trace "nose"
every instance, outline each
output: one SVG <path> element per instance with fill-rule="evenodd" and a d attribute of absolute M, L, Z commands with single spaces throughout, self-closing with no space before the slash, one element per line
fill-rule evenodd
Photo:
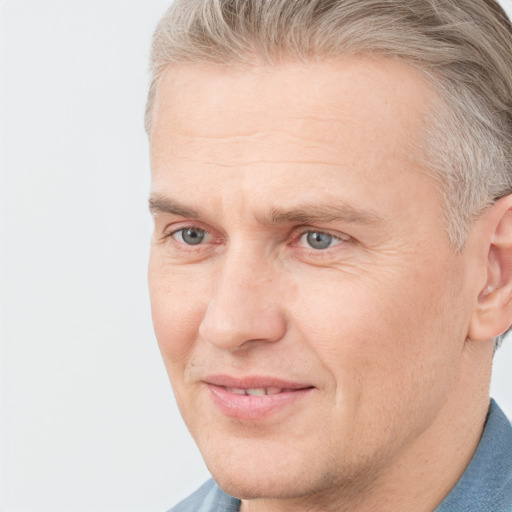
<path fill-rule="evenodd" d="M 214 288 L 199 329 L 200 336 L 207 342 L 223 350 L 234 351 L 260 343 L 280 341 L 286 331 L 286 320 L 279 290 L 281 286 L 277 269 L 272 269 L 272 264 L 247 255 L 239 255 L 225 259 L 215 281 Z"/>

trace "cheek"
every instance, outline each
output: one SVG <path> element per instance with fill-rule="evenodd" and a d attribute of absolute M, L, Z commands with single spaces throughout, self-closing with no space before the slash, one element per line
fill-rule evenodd
<path fill-rule="evenodd" d="M 457 301 L 449 289 L 442 289 L 441 283 L 426 291 L 418 281 L 398 278 L 394 280 L 375 279 L 371 283 L 349 280 L 327 283 L 297 301 L 295 316 L 302 334 L 329 375 L 333 387 L 331 416 L 323 421 L 337 432 L 339 425 L 347 426 L 348 445 L 360 446 L 360 438 L 364 437 L 367 449 L 385 444 L 392 446 L 396 439 L 412 438 L 430 425 L 446 399 L 455 381 L 457 353 L 453 341 L 463 321 L 456 317 L 452 307 Z"/>
<path fill-rule="evenodd" d="M 399 272 L 359 277 L 340 275 L 338 280 L 332 279 L 309 286 L 308 294 L 302 294 L 295 304 L 294 318 L 298 319 L 299 329 L 312 346 L 317 356 L 334 377 L 337 388 L 337 402 L 347 401 L 346 393 L 353 393 L 352 400 L 366 399 L 385 403 L 394 396 L 414 395 L 414 391 L 425 385 L 448 386 L 449 374 L 438 375 L 450 357 L 455 362 L 457 351 L 456 340 L 463 340 L 464 320 L 454 307 L 458 302 L 457 286 L 449 284 L 449 280 L 438 280 L 434 284 L 430 273 L 413 270 L 409 273 L 403 269 Z"/>
<path fill-rule="evenodd" d="M 171 272 L 170 267 L 151 254 L 148 277 L 152 316 L 155 333 L 165 365 L 169 373 L 174 368 L 184 366 L 197 339 L 198 330 L 206 309 L 206 302 L 200 299 L 204 294 L 202 280 L 181 273 L 175 270 Z"/>

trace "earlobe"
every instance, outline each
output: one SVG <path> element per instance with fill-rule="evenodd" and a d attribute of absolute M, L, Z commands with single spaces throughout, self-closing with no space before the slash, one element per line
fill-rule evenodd
<path fill-rule="evenodd" d="M 486 277 L 485 282 L 478 295 L 476 307 L 471 320 L 468 336 L 471 340 L 482 341 L 491 339 L 505 332 L 512 323 L 512 194 L 501 199 L 489 209 L 485 216 L 482 234 L 481 242 L 485 244 L 487 252 L 485 264 Z"/>

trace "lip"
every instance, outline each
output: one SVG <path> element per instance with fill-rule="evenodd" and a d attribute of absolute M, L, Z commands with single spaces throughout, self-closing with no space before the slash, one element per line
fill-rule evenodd
<path fill-rule="evenodd" d="M 206 376 L 203 380 L 209 390 L 212 401 L 223 415 L 241 420 L 263 420 L 290 406 L 308 395 L 315 388 L 311 384 L 286 381 L 278 378 L 259 376 L 249 376 L 240 378 L 223 375 Z M 242 390 L 255 389 L 268 388 L 281 389 L 279 393 L 254 396 L 236 393 L 232 389 Z"/>

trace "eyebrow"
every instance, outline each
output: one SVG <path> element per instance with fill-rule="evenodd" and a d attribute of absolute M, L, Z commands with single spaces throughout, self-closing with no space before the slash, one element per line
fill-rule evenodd
<path fill-rule="evenodd" d="M 149 199 L 149 210 L 152 215 L 161 214 L 172 214 L 195 219 L 199 217 L 199 212 L 177 201 L 159 194 L 152 194 Z"/>
<path fill-rule="evenodd" d="M 340 199 L 340 203 L 306 203 L 292 209 L 288 209 L 274 208 L 260 220 L 260 222 L 275 225 L 287 223 L 328 222 L 341 221 L 367 225 L 383 223 L 385 219 L 372 209 L 361 209 L 344 202 Z"/>
<path fill-rule="evenodd" d="M 263 214 L 257 215 L 257 221 L 263 225 L 279 225 L 289 223 L 303 224 L 313 222 L 330 222 L 339 221 L 367 225 L 383 223 L 385 219 L 372 209 L 363 209 L 354 207 L 340 199 L 340 203 L 304 203 L 291 209 L 279 208 L 273 208 Z M 201 216 L 198 211 L 171 198 L 154 193 L 149 199 L 149 209 L 152 214 L 171 214 L 189 218 L 196 219 Z"/>

